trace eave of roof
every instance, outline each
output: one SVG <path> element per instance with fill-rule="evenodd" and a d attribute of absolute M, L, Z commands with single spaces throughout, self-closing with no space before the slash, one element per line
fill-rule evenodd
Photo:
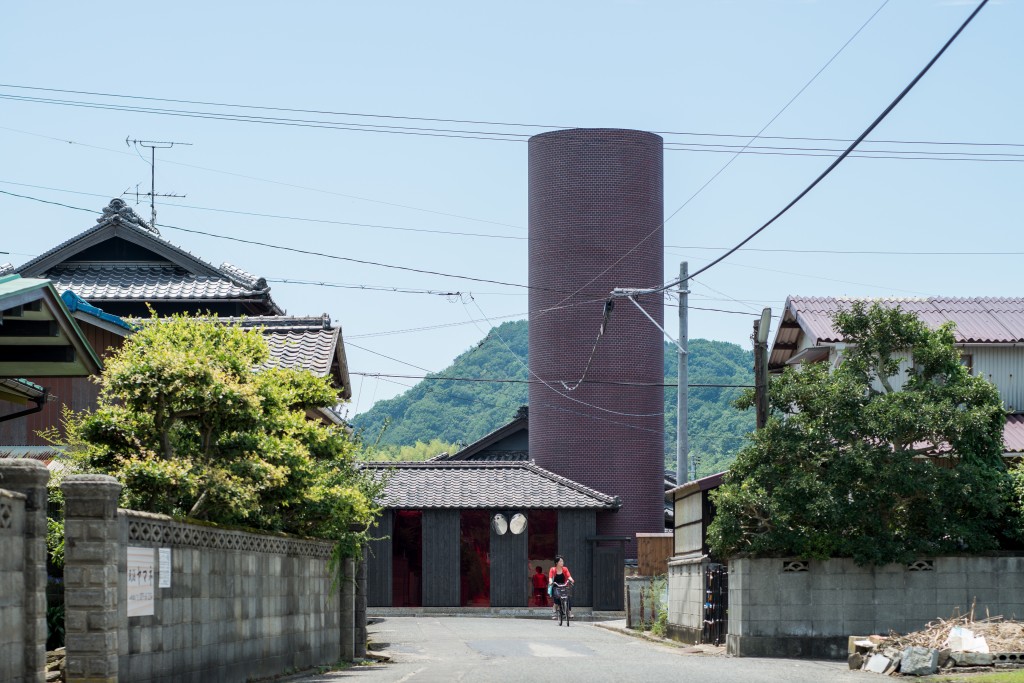
<path fill-rule="evenodd" d="M 22 378 L 0 378 L 0 400 L 24 404 L 35 401 L 41 400 L 47 393 L 45 388 L 26 379 Z"/>
<path fill-rule="evenodd" d="M 607 495 L 541 468 L 528 461 L 501 462 L 479 461 L 451 462 L 430 462 L 362 463 L 361 467 L 378 476 L 388 476 L 382 504 L 386 507 L 401 509 L 475 509 L 511 508 L 534 509 L 618 509 L 621 505 L 620 498 Z"/>
<path fill-rule="evenodd" d="M 707 491 L 719 487 L 722 483 L 727 470 L 698 479 L 686 482 L 667 491 L 665 496 L 672 496 L 675 498 L 688 495 L 698 491 Z"/>
<path fill-rule="evenodd" d="M 118 316 L 108 313 L 97 307 L 90 304 L 72 291 L 68 290 L 61 294 L 61 298 L 71 313 L 78 319 L 83 319 L 77 314 L 84 314 L 89 322 L 99 325 L 101 321 L 108 324 L 105 329 L 113 327 L 118 329 L 109 330 L 123 336 L 134 330 L 133 326 Z"/>
<path fill-rule="evenodd" d="M 6 310 L 41 300 L 68 343 L 75 351 L 75 360 L 71 362 L 38 362 L 31 372 L 27 372 L 23 366 L 20 371 L 8 372 L 3 368 L 13 370 L 15 366 L 22 367 L 22 363 L 0 363 L 0 373 L 8 377 L 19 377 L 26 374 L 42 377 L 60 376 L 65 377 L 94 375 L 102 371 L 102 363 L 69 310 L 49 280 L 34 278 L 25 278 L 17 274 L 0 275 L 0 310 Z M 20 345 L 27 346 L 32 342 L 30 337 L 22 339 L 26 342 Z"/>

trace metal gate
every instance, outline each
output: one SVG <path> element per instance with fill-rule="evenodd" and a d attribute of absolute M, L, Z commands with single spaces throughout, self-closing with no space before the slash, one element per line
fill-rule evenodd
<path fill-rule="evenodd" d="M 728 569 L 726 565 L 720 564 L 710 564 L 707 568 L 705 574 L 705 594 L 702 642 L 717 645 L 724 643 L 728 630 L 727 616 L 728 612 Z"/>

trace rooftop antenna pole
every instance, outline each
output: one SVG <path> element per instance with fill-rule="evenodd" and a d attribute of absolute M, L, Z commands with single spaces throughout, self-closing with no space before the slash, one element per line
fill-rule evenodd
<path fill-rule="evenodd" d="M 155 199 L 157 196 L 164 197 L 184 197 L 187 195 L 169 194 L 157 194 L 155 191 L 155 149 L 169 149 L 177 145 L 182 146 L 191 146 L 192 143 L 173 141 L 157 141 L 130 139 L 130 137 L 126 137 L 126 145 L 147 148 L 151 149 L 151 160 L 148 162 L 151 167 L 151 189 L 149 195 L 151 202 L 151 227 L 156 229 L 156 218 Z"/>

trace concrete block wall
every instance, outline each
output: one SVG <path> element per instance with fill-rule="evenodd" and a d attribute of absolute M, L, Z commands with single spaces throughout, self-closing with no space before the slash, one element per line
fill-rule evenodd
<path fill-rule="evenodd" d="M 273 676 L 289 670 L 337 662 L 341 656 L 340 599 L 328 567 L 331 543 L 216 529 L 182 523 L 165 516 L 121 510 L 118 517 L 121 547 L 171 548 L 172 575 L 170 588 L 156 588 L 155 615 L 127 618 L 127 553 L 122 549 L 118 566 L 119 620 L 118 659 L 124 681 L 216 681 L 223 683 Z"/>
<path fill-rule="evenodd" d="M 734 559 L 729 562 L 729 597 L 728 650 L 732 655 L 747 656 L 846 657 L 848 636 L 895 632 L 904 633 L 920 629 L 933 620 L 967 613 L 974 602 L 976 618 L 1000 615 L 1007 618 L 1024 618 L 1024 557 L 1002 556 L 935 557 L 905 565 L 895 564 L 878 567 L 859 567 L 850 559 L 834 559 L 794 564 L 792 559 Z"/>
<path fill-rule="evenodd" d="M 0 681 L 23 681 L 25 672 L 24 663 L 24 651 L 26 636 L 25 627 L 24 549 L 25 503 L 24 495 L 0 489 Z"/>
<path fill-rule="evenodd" d="M 46 606 L 46 520 L 48 471 L 41 462 L 28 459 L 0 459 L 0 520 L 0 681 L 19 683 L 41 683 L 45 680 Z"/>
<path fill-rule="evenodd" d="M 132 681 L 184 682 L 195 681 L 241 682 L 337 661 L 341 655 L 340 598 L 327 564 L 334 544 L 328 542 L 226 530 L 180 522 L 165 516 L 117 509 L 120 484 L 104 475 L 71 475 L 64 480 L 66 557 L 65 584 L 67 639 L 67 679 L 70 683 Z M 152 548 L 155 569 L 153 615 L 128 617 L 127 548 Z M 159 588 L 158 548 L 171 549 L 171 586 Z"/>
<path fill-rule="evenodd" d="M 705 574 L 709 563 L 706 558 L 678 559 L 674 558 L 668 563 L 668 591 L 669 609 L 668 614 L 669 634 L 675 639 L 691 643 L 699 643 L 703 630 L 705 594 Z"/>

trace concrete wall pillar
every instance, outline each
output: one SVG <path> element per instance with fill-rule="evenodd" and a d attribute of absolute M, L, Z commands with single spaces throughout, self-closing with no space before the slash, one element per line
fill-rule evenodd
<path fill-rule="evenodd" d="M 28 459 L 0 459 L 0 487 L 25 495 L 24 552 L 24 564 L 25 616 L 24 620 L 25 638 L 23 661 L 24 669 L 23 680 L 41 683 L 45 680 L 46 645 L 46 607 L 47 555 L 46 538 L 49 471 L 40 461 Z"/>
<path fill-rule="evenodd" d="M 66 680 L 70 683 L 116 683 L 118 679 L 118 562 L 123 550 L 120 545 L 117 509 L 121 486 L 114 478 L 104 475 L 70 475 L 61 484 L 65 499 L 65 591 L 66 619 Z"/>
<path fill-rule="evenodd" d="M 353 661 L 355 657 L 354 645 L 355 641 L 355 560 L 351 557 L 343 559 L 343 574 L 341 590 L 341 626 L 340 630 L 341 646 L 341 660 L 346 661 Z"/>
<path fill-rule="evenodd" d="M 368 636 L 367 629 L 367 586 L 368 561 L 367 559 L 368 549 L 364 547 L 361 560 L 357 563 L 356 577 L 355 620 L 355 638 L 354 655 L 356 659 L 361 659 L 366 657 Z"/>

